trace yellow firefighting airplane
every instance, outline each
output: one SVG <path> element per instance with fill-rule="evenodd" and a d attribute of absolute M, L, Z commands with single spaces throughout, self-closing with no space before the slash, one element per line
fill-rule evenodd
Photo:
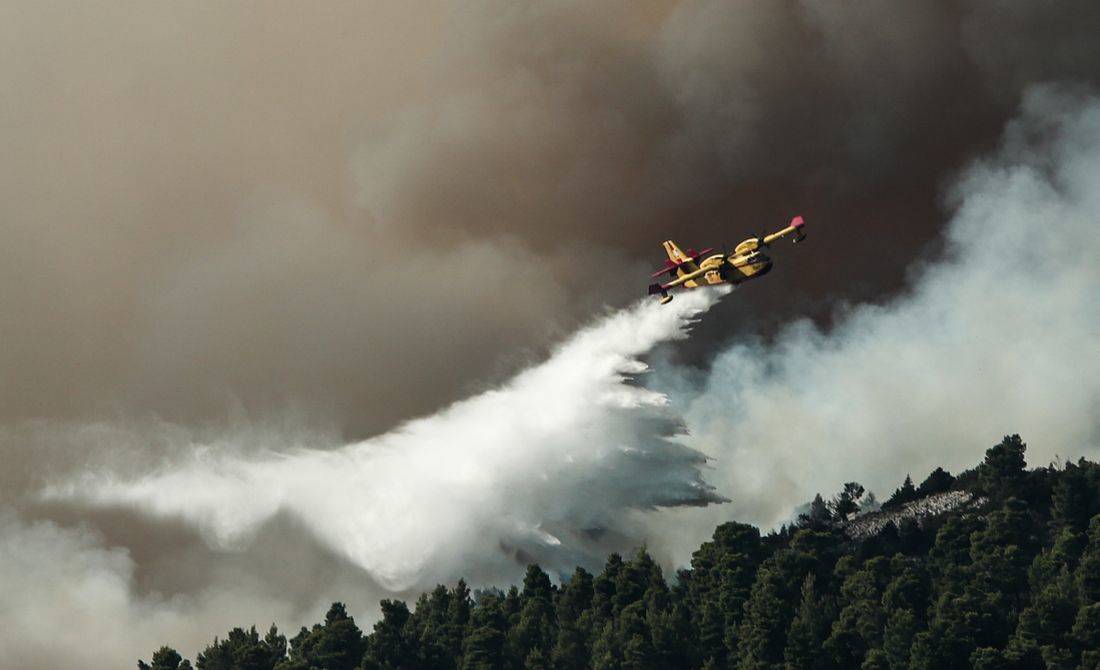
<path fill-rule="evenodd" d="M 664 241 L 663 245 L 668 257 L 664 268 L 654 273 L 652 277 L 657 278 L 667 274 L 675 274 L 676 278 L 665 284 L 650 284 L 649 295 L 661 294 L 660 304 L 667 304 L 674 297 L 668 294 L 668 290 L 675 287 L 694 288 L 704 284 L 709 285 L 727 283 L 735 286 L 749 280 L 764 276 L 772 267 L 772 260 L 761 251 L 775 241 L 790 234 L 794 234 L 793 242 L 798 243 L 806 238 L 803 217 L 795 216 L 787 227 L 775 233 L 747 239 L 737 245 L 732 254 L 722 253 L 706 256 L 715 250 L 711 248 L 697 253 L 690 249 L 685 253 L 671 240 Z"/>

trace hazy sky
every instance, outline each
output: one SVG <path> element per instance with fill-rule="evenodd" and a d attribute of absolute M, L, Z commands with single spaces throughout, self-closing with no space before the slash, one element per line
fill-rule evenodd
<path fill-rule="evenodd" d="M 900 287 L 908 263 L 933 243 L 943 220 L 938 189 L 977 150 L 991 148 L 1027 83 L 1052 78 L 1094 78 L 1100 47 L 1086 28 L 1099 13 L 1094 3 L 912 3 L 742 2 L 484 3 L 344 3 L 305 13 L 297 3 L 135 3 L 7 3 L 0 11 L 0 124 L 3 227 L 0 232 L 1 419 L 153 415 L 181 422 L 224 422 L 230 405 L 266 418 L 295 405 L 351 436 L 365 436 L 503 378 L 602 305 L 620 305 L 641 293 L 668 235 L 694 247 L 729 245 L 802 212 L 813 227 L 816 252 L 799 256 L 799 275 L 757 290 L 701 339 L 710 342 L 728 329 L 805 314 L 828 315 L 828 298 L 877 298 Z"/>
<path fill-rule="evenodd" d="M 955 443 L 1034 426 L 1043 458 L 1095 439 L 1091 386 L 1072 403 L 1044 404 L 1089 371 L 1061 355 L 1088 356 L 1097 339 L 1095 307 L 1079 289 L 1096 279 L 1094 266 L 1069 252 L 1094 248 L 1089 196 L 1093 144 L 1095 105 L 1086 95 L 1100 77 L 1100 5 L 1086 1 L 849 3 L 770 2 L 400 3 L 140 3 L 10 2 L 0 7 L 0 541 L 0 571 L 10 610 L 57 617 L 62 598 L 37 597 L 46 582 L 92 594 L 68 645 L 0 635 L 0 652 L 28 667 L 57 667 L 82 656 L 107 666 L 175 640 L 190 656 L 199 642 L 263 615 L 296 626 L 337 596 L 368 612 L 380 595 L 474 569 L 487 581 L 534 554 L 564 563 L 647 538 L 668 557 L 682 557 L 715 520 L 732 516 L 770 524 L 799 502 L 854 475 L 879 488 L 898 478 L 892 468 L 962 467 L 978 458 Z M 777 249 L 773 275 L 709 307 L 689 338 L 667 348 L 649 387 L 670 396 L 668 413 L 618 383 L 653 346 L 683 334 L 678 320 L 662 321 L 642 344 L 622 350 L 584 349 L 603 376 L 585 377 L 561 355 L 588 332 L 651 314 L 636 306 L 668 236 L 694 248 L 727 244 L 785 224 L 796 213 L 809 221 L 809 244 Z M 465 530 L 463 565 L 418 554 L 415 574 L 397 579 L 383 568 L 408 550 L 373 551 L 379 512 L 369 496 L 333 508 L 312 479 L 279 468 L 271 502 L 230 523 L 214 517 L 241 492 L 216 485 L 225 466 L 263 484 L 273 458 L 311 465 L 314 479 L 347 474 L 343 486 L 434 488 L 456 470 L 471 478 L 402 521 L 408 546 L 432 531 L 433 505 L 455 507 Z M 548 394 L 544 414 L 588 426 L 615 468 L 584 468 L 577 443 L 537 422 L 506 424 L 493 437 L 458 429 L 454 401 L 477 417 L 518 411 L 539 417 L 516 388 Z M 536 501 L 577 500 L 544 520 L 531 510 L 496 520 L 511 491 L 483 498 L 476 485 L 513 487 L 564 453 L 575 464 L 540 482 Z M 333 458 L 373 463 L 377 449 L 394 450 L 383 480 L 321 466 Z M 816 442 L 845 442 L 856 472 L 804 455 L 809 433 Z M 732 504 L 653 515 L 652 504 L 707 502 L 710 484 Z M 1020 240 L 1037 238 L 1074 263 L 1046 268 Z M 698 436 L 685 452 L 656 448 L 678 425 Z M 898 433 L 906 435 L 887 464 L 862 457 Z M 643 459 L 628 454 L 656 453 L 677 463 L 666 480 Z M 983 379 L 946 406 L 938 384 Z M 576 532 L 593 523 L 608 528 L 607 543 L 589 547 Z M 607 392 L 590 406 L 548 399 L 563 392 Z M 1024 374 L 1037 382 L 1015 394 L 985 393 Z M 132 621 L 127 640 L 96 629 L 100 620 Z M 1013 323 L 1005 314 L 1029 315 L 1015 340 L 997 340 Z M 508 551 L 480 556 L 481 534 L 493 535 Z M 983 393 L 1002 402 L 997 413 L 963 401 Z M 1033 343 L 1058 322 L 1061 350 Z M 982 378 L 967 367 L 977 357 L 1000 373 Z M 874 419 L 847 425 L 853 405 Z M 821 405 L 834 379 L 847 390 Z M 689 449 L 719 458 L 704 468 Z M 530 440 L 523 459 L 502 457 Z M 988 309 L 980 329 L 965 315 Z M 577 493 L 604 486 L 610 499 Z M 1016 415 L 1025 426 L 991 425 Z M 756 476 L 782 469 L 782 482 Z"/>

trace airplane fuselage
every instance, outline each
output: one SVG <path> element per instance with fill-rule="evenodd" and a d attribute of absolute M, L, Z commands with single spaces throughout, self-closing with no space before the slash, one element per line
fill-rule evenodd
<path fill-rule="evenodd" d="M 670 284 L 679 285 L 689 281 L 710 284 L 730 283 L 736 285 L 764 275 L 772 268 L 772 260 L 760 252 L 754 250 L 750 253 L 734 253 L 727 256 L 716 254 L 708 257 L 700 262 L 697 270 L 679 277 Z"/>
<path fill-rule="evenodd" d="M 686 254 L 670 239 L 663 243 L 668 258 L 665 267 L 652 275 L 656 278 L 666 273 L 675 274 L 675 278 L 665 284 L 650 284 L 649 294 L 660 294 L 662 305 L 671 300 L 668 290 L 674 288 L 694 288 L 704 284 L 711 285 L 726 283 L 737 285 L 766 274 L 772 269 L 772 261 L 762 250 L 782 237 L 793 235 L 793 242 L 799 242 L 805 238 L 803 217 L 795 217 L 787 227 L 775 233 L 743 240 L 731 254 L 713 254 L 705 257 L 690 250 Z"/>

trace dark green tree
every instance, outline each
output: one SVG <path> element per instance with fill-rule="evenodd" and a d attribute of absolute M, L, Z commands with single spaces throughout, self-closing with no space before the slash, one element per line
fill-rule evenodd
<path fill-rule="evenodd" d="M 620 670 L 622 666 L 622 646 L 618 636 L 614 620 L 607 620 L 599 631 L 593 645 L 592 658 L 593 670 Z"/>
<path fill-rule="evenodd" d="M 191 670 L 191 666 L 190 662 L 182 658 L 176 650 L 166 646 L 165 645 L 152 654 L 151 664 L 148 664 L 141 660 L 137 660 L 137 666 L 139 670 Z"/>
<path fill-rule="evenodd" d="M 952 475 L 941 467 L 936 467 L 928 476 L 916 489 L 916 495 L 918 498 L 950 490 L 956 480 Z"/>
<path fill-rule="evenodd" d="M 1001 443 L 987 450 L 984 462 L 978 469 L 979 482 L 982 490 L 988 495 L 998 500 L 1003 500 L 1009 497 L 1024 497 L 1026 474 L 1026 462 L 1025 457 L 1026 445 L 1019 436 L 1014 434 L 1004 438 Z"/>
<path fill-rule="evenodd" d="M 987 528 L 973 533 L 971 551 L 974 586 L 979 592 L 988 594 L 999 593 L 1004 594 L 1010 603 L 1016 604 L 1025 600 L 1028 592 L 1028 571 L 1040 547 L 1027 503 L 1015 498 L 1008 498 L 1001 509 L 989 514 Z"/>
<path fill-rule="evenodd" d="M 802 586 L 801 601 L 799 608 L 788 630 L 784 654 L 785 670 L 812 670 L 824 667 L 824 659 L 821 651 L 822 645 L 829 631 L 829 621 L 823 600 L 815 588 L 815 577 L 812 573 L 807 575 Z"/>
<path fill-rule="evenodd" d="M 408 638 L 406 631 L 411 614 L 404 602 L 385 599 L 381 601 L 381 619 L 374 624 L 372 633 L 367 640 L 363 667 L 369 670 L 395 670 L 405 667 L 409 660 L 418 656 L 414 652 L 414 647 Z"/>
<path fill-rule="evenodd" d="M 322 668 L 326 670 L 352 670 L 358 666 L 363 658 L 367 645 L 361 631 L 347 612 L 343 603 L 337 602 L 331 606 L 326 615 L 324 624 L 315 624 L 311 630 L 303 629 L 291 642 L 289 658 L 277 665 L 278 670 L 294 670 L 314 668 Z"/>
<path fill-rule="evenodd" d="M 589 649 L 588 630 L 592 616 L 591 609 L 593 597 L 593 576 L 582 568 L 578 567 L 568 582 L 559 590 L 557 600 L 555 604 L 558 623 L 558 631 L 551 657 L 554 667 L 560 670 L 581 670 L 588 666 L 590 655 Z"/>
<path fill-rule="evenodd" d="M 246 631 L 240 628 L 233 628 L 225 638 L 219 641 L 216 637 L 213 643 L 197 655 L 195 664 L 198 670 L 271 670 L 287 656 L 287 639 L 272 625 L 265 638 L 261 640 L 255 626 Z"/>
<path fill-rule="evenodd" d="M 744 612 L 744 604 L 750 594 L 757 570 L 764 553 L 759 530 L 751 525 L 729 522 L 716 528 L 711 540 L 704 543 L 692 556 L 691 571 L 681 575 L 681 581 L 686 587 L 685 599 L 693 614 L 693 623 L 698 639 L 696 659 L 700 664 L 711 658 L 717 664 L 724 664 L 728 654 L 735 654 L 739 646 L 737 634 Z"/>
<path fill-rule="evenodd" d="M 896 490 L 881 507 L 885 510 L 901 508 L 904 504 L 917 499 L 917 494 L 910 475 L 907 474 L 902 486 Z"/>
<path fill-rule="evenodd" d="M 971 655 L 970 660 L 971 667 L 975 670 L 1008 670 L 1012 667 L 1003 650 L 990 647 L 983 647 L 975 650 Z"/>
<path fill-rule="evenodd" d="M 863 662 L 860 666 L 861 670 L 890 670 L 889 662 L 885 653 L 882 649 L 871 649 L 867 654 Z"/>
<path fill-rule="evenodd" d="M 1069 649 L 1070 645 L 1069 635 L 1077 613 L 1076 597 L 1072 577 L 1068 570 L 1064 570 L 1061 576 L 1046 586 L 1021 613 L 1015 634 L 1009 645 L 1009 650 L 1012 656 L 1018 659 L 1030 658 L 1035 659 L 1049 656 L 1052 649 Z"/>
<path fill-rule="evenodd" d="M 744 606 L 745 613 L 739 636 L 739 670 L 764 670 L 782 667 L 786 643 L 786 632 L 793 617 L 793 605 L 786 597 L 786 586 L 778 568 L 766 561 L 759 570 L 750 595 Z"/>
<path fill-rule="evenodd" d="M 461 666 L 463 670 L 502 670 L 506 667 L 504 653 L 506 624 L 506 616 L 502 600 L 494 594 L 483 596 L 473 613 L 470 632 L 464 641 L 463 648 L 463 661 Z"/>
<path fill-rule="evenodd" d="M 1082 603 L 1087 605 L 1100 602 L 1100 514 L 1092 518 L 1089 527 L 1087 544 L 1077 569 L 1077 585 Z"/>
<path fill-rule="evenodd" d="M 524 579 L 521 600 L 522 604 L 517 624 L 512 632 L 517 657 L 527 659 L 533 651 L 538 650 L 537 658 L 549 660 L 555 642 L 554 636 L 557 625 L 553 603 L 554 589 L 547 574 L 537 565 L 533 564 L 528 566 Z"/>
<path fill-rule="evenodd" d="M 859 504 L 865 492 L 865 488 L 857 482 L 846 482 L 842 489 L 832 500 L 830 505 L 833 517 L 841 521 L 845 520 L 851 515 L 859 511 L 860 506 Z"/>
<path fill-rule="evenodd" d="M 1100 670 L 1100 602 L 1080 607 L 1071 632 L 1075 648 L 1081 653 L 1081 669 Z"/>
<path fill-rule="evenodd" d="M 1095 483 L 1090 481 L 1090 464 L 1085 461 L 1079 464 L 1067 463 L 1061 472 L 1056 472 L 1056 481 L 1052 488 L 1051 511 L 1051 521 L 1052 531 L 1057 533 L 1065 528 L 1082 535 L 1087 532 L 1088 526 L 1097 498 Z"/>
<path fill-rule="evenodd" d="M 807 512 L 799 516 L 799 525 L 819 530 L 827 528 L 834 519 L 832 511 L 829 505 L 822 497 L 819 492 L 810 503 Z"/>
<path fill-rule="evenodd" d="M 604 569 L 593 581 L 593 598 L 592 602 L 593 614 L 593 624 L 597 630 L 602 630 L 605 623 L 613 619 L 617 613 L 615 605 L 616 601 L 616 586 L 619 575 L 623 568 L 623 562 L 621 556 L 617 553 L 611 553 L 607 559 Z"/>
<path fill-rule="evenodd" d="M 988 636 L 987 630 L 993 627 L 992 614 L 984 609 L 985 602 L 972 595 L 946 592 L 938 600 L 932 611 L 928 629 L 917 634 L 911 650 L 911 667 L 915 670 L 966 670 L 970 668 L 970 656 L 981 646 L 994 646 L 985 643 Z"/>
<path fill-rule="evenodd" d="M 910 667 L 910 654 L 915 636 L 920 631 L 919 618 L 914 610 L 906 608 L 889 610 L 883 633 L 883 641 L 882 650 L 888 667 L 892 670 L 905 670 Z"/>
<path fill-rule="evenodd" d="M 882 602 L 884 592 L 891 581 L 891 560 L 881 557 L 877 557 L 870 560 L 860 569 L 845 578 L 840 590 L 842 608 L 837 619 L 824 643 L 824 648 L 833 660 L 835 667 L 861 667 L 868 650 L 882 647 L 882 634 L 886 616 Z"/>

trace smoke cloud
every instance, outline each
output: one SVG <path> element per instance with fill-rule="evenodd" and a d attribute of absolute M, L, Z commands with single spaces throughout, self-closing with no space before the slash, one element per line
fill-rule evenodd
<path fill-rule="evenodd" d="M 700 539 L 728 514 L 769 527 L 790 521 L 793 508 L 819 491 L 828 496 L 853 478 L 885 496 L 910 472 L 917 482 L 938 465 L 957 471 L 973 466 L 1004 433 L 1021 433 L 1029 443 L 1028 461 L 1033 466 L 1100 455 L 1100 304 L 1094 290 L 1100 280 L 1100 236 L 1096 235 L 1095 214 L 1100 206 L 1100 101 L 1072 88 L 1042 87 L 1031 90 L 996 154 L 972 166 L 948 192 L 953 211 L 942 259 L 914 266 L 912 287 L 898 298 L 879 304 L 854 304 L 843 309 L 830 331 L 803 320 L 788 324 L 771 343 L 742 342 L 722 352 L 700 385 L 667 367 L 654 384 L 672 392 L 673 406 L 683 412 L 693 446 L 716 459 L 717 467 L 706 479 L 734 501 L 728 509 L 673 515 L 675 522 L 654 528 L 654 536 L 683 539 L 686 523 Z"/>
<path fill-rule="evenodd" d="M 0 143 L 0 523 L 0 651 L 20 667 L 119 666 L 167 641 L 189 654 L 232 624 L 310 623 L 336 598 L 369 615 L 378 597 L 458 574 L 501 583 L 530 557 L 556 568 L 641 542 L 675 566 L 720 519 L 780 524 L 795 505 L 852 477 L 886 494 L 906 470 L 969 466 L 1006 431 L 1028 438 L 1032 463 L 1096 451 L 1096 242 L 1096 103 L 1081 92 L 1100 83 L 1099 6 L 1088 1 L 994 3 L 977 0 L 892 6 L 826 2 L 608 1 L 522 7 L 509 3 L 352 3 L 303 14 L 297 3 L 96 7 L 49 1 L 0 7 Z M 666 237 L 698 248 L 736 241 L 804 213 L 813 237 L 796 255 L 776 251 L 777 273 L 711 307 L 690 338 L 663 348 L 689 312 L 631 308 Z M 573 333 L 597 313 L 609 315 L 585 331 L 627 330 L 627 350 L 587 349 Z M 497 403 L 515 413 L 493 429 L 470 424 Z M 348 505 L 323 497 L 305 475 L 330 476 Z M 569 347 L 597 356 L 574 371 L 561 358 Z M 537 417 L 562 416 L 577 434 L 551 431 Z M 623 385 L 647 356 L 658 372 Z M 403 506 L 408 519 L 386 518 L 379 501 Z M 572 385 L 596 394 L 595 404 L 558 391 Z M 74 619 L 63 640 L 55 636 L 61 618 Z M 463 533 L 494 538 L 482 548 Z M 1035 84 L 1076 81 L 1080 89 Z"/>
<path fill-rule="evenodd" d="M 1 9 L 0 85 L 12 93 L 0 114 L 6 159 L 0 167 L 0 376 L 0 420 L 102 420 L 105 416 L 158 417 L 188 426 L 229 423 L 227 405 L 265 422 L 293 407 L 357 440 L 501 382 L 549 349 L 603 305 L 624 306 L 640 295 L 646 266 L 662 260 L 658 243 L 670 236 L 697 248 L 730 244 L 803 213 L 815 225 L 818 253 L 801 259 L 798 299 L 764 286 L 720 314 L 747 334 L 801 315 L 826 320 L 835 299 L 884 299 L 904 284 L 904 269 L 937 239 L 944 218 L 935 198 L 947 175 L 993 144 L 1029 84 L 1050 78 L 1097 82 L 1100 48 L 1089 28 L 1100 20 L 1095 2 L 946 2 L 887 8 L 873 3 L 672 1 L 569 3 L 517 8 L 513 3 L 351 4 L 304 16 L 298 4 L 183 6 L 148 4 L 118 12 L 51 1 Z M 691 349 L 706 359 L 730 329 L 703 324 Z M 841 254 L 860 256 L 860 264 L 832 263 Z"/>
<path fill-rule="evenodd" d="M 213 625 L 225 630 L 244 621 L 294 620 L 297 616 L 282 597 L 261 597 L 246 580 L 243 586 L 227 581 L 214 588 L 185 596 L 137 595 L 134 588 L 136 565 L 125 548 L 103 546 L 103 538 L 87 528 L 65 528 L 48 521 L 29 523 L 20 520 L 9 510 L 0 510 L 0 579 L 5 587 L 0 594 L 0 620 L 3 624 L 0 647 L 7 668 L 129 667 L 139 654 L 148 658 L 149 650 L 159 648 L 169 635 L 190 650 L 212 639 L 209 627 Z"/>
<path fill-rule="evenodd" d="M 886 493 L 907 470 L 919 476 L 938 465 L 967 468 L 1005 432 L 1018 431 L 1030 437 L 1031 463 L 1100 453 L 1100 356 L 1100 314 L 1091 290 L 1099 279 L 1091 219 L 1100 203 L 1100 101 L 1070 87 L 1033 88 L 996 153 L 972 166 L 948 192 L 953 215 L 941 257 L 913 268 L 911 288 L 892 301 L 847 306 L 827 331 L 807 321 L 792 323 L 771 343 L 740 343 L 722 352 L 703 381 L 664 360 L 642 386 L 627 382 L 647 369 L 639 360 L 663 342 L 684 337 L 692 318 L 711 307 L 717 293 L 689 292 L 665 307 L 649 302 L 607 316 L 568 339 L 548 359 L 501 386 L 375 438 L 343 446 L 308 444 L 243 453 L 233 440 L 191 447 L 155 471 L 104 471 L 54 483 L 44 495 L 110 509 L 134 509 L 153 519 L 179 519 L 202 534 L 216 556 L 249 551 L 281 516 L 306 529 L 322 546 L 371 576 L 373 593 L 412 592 L 436 581 L 468 576 L 476 584 L 514 580 L 525 561 L 536 560 L 554 570 L 598 562 L 604 552 L 645 543 L 670 565 L 680 565 L 716 523 L 733 517 L 770 527 L 786 521 L 801 501 L 853 478 Z M 71 566 L 46 560 L 38 568 L 113 584 L 134 612 L 150 607 L 160 615 L 144 625 L 187 638 L 187 629 L 173 624 L 173 608 L 203 612 L 203 596 L 178 601 L 129 595 L 127 580 L 133 568 L 123 551 L 100 546 L 87 533 L 8 521 L 8 529 L 35 542 L 82 546 Z M 240 614 L 272 603 L 242 594 Z M 285 603 L 268 610 L 300 620 L 304 612 Z M 9 551 L 5 568 L 27 559 Z"/>

